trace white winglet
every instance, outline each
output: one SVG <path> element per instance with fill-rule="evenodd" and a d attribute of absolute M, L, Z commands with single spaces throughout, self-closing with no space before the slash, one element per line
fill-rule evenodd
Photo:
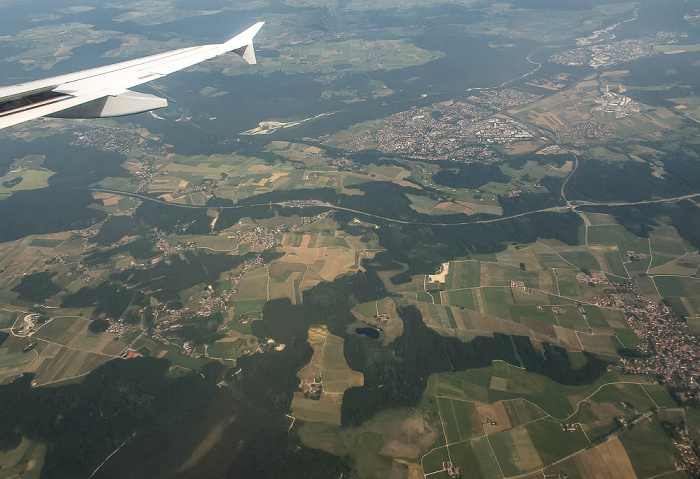
<path fill-rule="evenodd" d="M 256 64 L 256 59 L 253 44 L 253 39 L 262 27 L 265 22 L 259 22 L 232 38 L 223 44 L 226 51 L 232 51 L 242 57 L 247 62 L 250 64 Z"/>

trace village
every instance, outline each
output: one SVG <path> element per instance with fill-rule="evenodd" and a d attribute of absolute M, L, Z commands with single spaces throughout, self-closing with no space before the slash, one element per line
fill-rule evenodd
<path fill-rule="evenodd" d="M 689 331 L 687 323 L 672 312 L 666 304 L 650 301 L 638 288 L 634 282 L 612 282 L 616 292 L 600 298 L 594 298 L 594 304 L 599 306 L 620 309 L 625 313 L 630 327 L 641 340 L 633 351 L 622 351 L 622 369 L 624 373 L 649 375 L 654 377 L 673 392 L 683 404 L 697 401 L 700 390 L 700 339 Z M 700 458 L 697 445 L 683 425 L 674 425 L 669 433 L 681 457 L 679 466 L 692 477 L 697 477 L 700 472 Z"/>
<path fill-rule="evenodd" d="M 165 156 L 168 152 L 168 147 L 157 138 L 146 138 L 142 136 L 141 131 L 127 125 L 111 125 L 108 127 L 101 127 L 97 126 L 74 132 L 75 137 L 72 143 L 74 145 L 95 148 L 104 151 L 116 152 L 120 154 L 125 155 L 138 149 L 139 151 L 149 155 L 154 155 Z"/>
<path fill-rule="evenodd" d="M 624 371 L 633 374 L 646 374 L 655 376 L 667 387 L 678 390 L 682 400 L 687 400 L 697 395 L 700 390 L 698 382 L 700 378 L 700 340 L 688 330 L 687 323 L 675 315 L 666 304 L 649 301 L 639 290 L 634 282 L 624 283 L 614 283 L 616 293 L 593 300 L 597 306 L 612 307 L 624 310 L 629 325 L 641 340 L 634 356 L 622 357 Z"/>

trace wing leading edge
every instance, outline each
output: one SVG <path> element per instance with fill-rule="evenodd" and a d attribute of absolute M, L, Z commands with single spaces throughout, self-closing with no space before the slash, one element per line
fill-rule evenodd
<path fill-rule="evenodd" d="M 185 48 L 106 66 L 60 76 L 0 88 L 0 129 L 43 116 L 74 118 L 90 118 L 120 116 L 148 111 L 167 106 L 166 100 L 156 96 L 130 91 L 129 88 L 157 79 L 228 52 L 234 52 L 251 64 L 256 64 L 256 59 L 253 47 L 253 39 L 265 22 L 259 22 L 224 43 Z"/>

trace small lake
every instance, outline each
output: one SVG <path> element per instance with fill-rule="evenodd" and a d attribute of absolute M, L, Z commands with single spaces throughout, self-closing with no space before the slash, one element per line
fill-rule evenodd
<path fill-rule="evenodd" d="M 378 329 L 370 327 L 363 327 L 361 328 L 357 328 L 355 329 L 355 333 L 365 335 L 372 339 L 378 339 L 380 336 L 380 332 Z"/>

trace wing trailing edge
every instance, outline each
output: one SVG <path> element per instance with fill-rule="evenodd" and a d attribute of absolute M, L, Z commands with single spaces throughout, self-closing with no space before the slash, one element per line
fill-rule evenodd
<path fill-rule="evenodd" d="M 166 99 L 154 95 L 128 90 L 121 94 L 113 96 L 107 96 L 63 110 L 59 111 L 48 116 L 56 118 L 68 118 L 77 119 L 114 117 L 130 115 L 154 110 L 167 107 L 168 103 Z"/>

